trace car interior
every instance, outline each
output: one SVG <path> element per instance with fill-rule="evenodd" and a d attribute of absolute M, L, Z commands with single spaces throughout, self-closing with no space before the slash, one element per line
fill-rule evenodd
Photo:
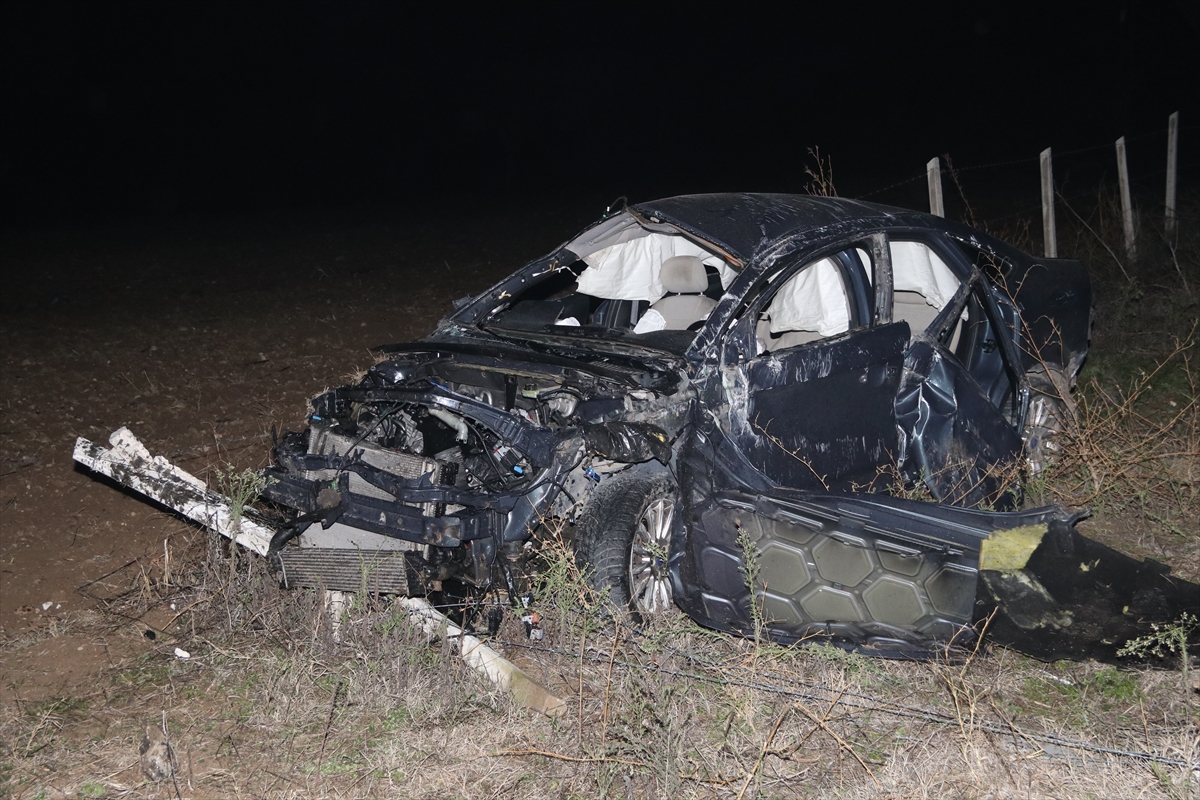
<path fill-rule="evenodd" d="M 504 328 L 543 331 L 549 326 L 587 327 L 643 334 L 661 330 L 676 331 L 695 330 L 703 323 L 736 273 L 721 259 L 685 237 L 628 226 L 606 240 L 616 242 L 600 246 L 531 287 L 498 316 Z M 838 335 L 864 324 L 867 315 L 856 309 L 847 286 L 848 270 L 861 264 L 868 284 L 874 279 L 869 253 L 857 247 L 815 261 L 789 277 L 774 293 L 755 326 L 758 352 L 775 352 Z M 960 286 L 960 280 L 932 248 L 920 241 L 893 240 L 889 242 L 894 286 L 893 320 L 907 322 L 913 335 L 926 331 Z M 946 343 L 951 352 L 957 347 L 968 312 L 966 308 Z"/>
<path fill-rule="evenodd" d="M 675 331 L 695 330 L 705 320 L 736 273 L 723 260 L 681 236 L 637 229 L 624 231 L 617 242 L 589 253 L 570 266 L 561 268 L 517 297 L 514 303 L 497 317 L 506 329 L 541 330 L 550 325 L 592 327 L 643 334 L 662 330 Z"/>

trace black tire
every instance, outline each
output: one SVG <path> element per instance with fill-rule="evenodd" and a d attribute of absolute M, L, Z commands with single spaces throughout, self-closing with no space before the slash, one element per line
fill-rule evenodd
<path fill-rule="evenodd" d="M 1026 455 L 1030 475 L 1037 476 L 1058 459 L 1063 436 L 1076 423 L 1076 406 L 1070 395 L 1070 384 L 1062 372 L 1054 368 L 1037 368 L 1026 375 L 1030 389 L 1030 400 L 1025 427 L 1022 437 L 1025 443 Z"/>
<path fill-rule="evenodd" d="M 582 515 L 576 539 L 576 557 L 581 568 L 587 571 L 593 588 L 616 609 L 632 612 L 636 619 L 668 611 L 673 602 L 671 584 L 666 570 L 672 523 L 678 506 L 677 491 L 673 481 L 666 475 L 615 476 L 598 489 Z"/>

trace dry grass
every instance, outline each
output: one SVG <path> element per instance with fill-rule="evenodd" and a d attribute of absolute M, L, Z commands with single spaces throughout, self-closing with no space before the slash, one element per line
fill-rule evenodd
<path fill-rule="evenodd" d="M 1078 418 L 1067 422 L 1062 441 L 1062 455 L 1047 483 L 1054 498 L 1076 505 L 1103 503 L 1110 506 L 1132 499 L 1144 506 L 1165 504 L 1175 510 L 1178 522 L 1195 519 L 1200 506 L 1200 388 L 1190 362 L 1195 344 L 1194 328 L 1184 341 L 1174 340 L 1174 347 L 1156 363 L 1140 371 L 1126 386 L 1088 376 L 1077 401 Z M 1155 381 L 1169 371 L 1177 372 L 1176 378 L 1184 387 L 1177 399 L 1153 394 Z"/>
<path fill-rule="evenodd" d="M 147 654 L 112 666 L 95 690 L 82 696 L 6 706 L 0 722 L 5 788 L 11 797 L 578 797 L 970 797 L 1189 796 L 1198 786 L 1185 764 L 1200 761 L 1196 716 L 1169 673 L 1121 671 L 1092 664 L 1041 665 L 1006 651 L 952 665 L 876 661 L 828 647 L 778 647 L 707 632 L 677 613 L 664 616 L 637 632 L 613 624 L 585 591 L 568 604 L 564 596 L 584 585 L 568 550 L 551 545 L 543 555 L 551 580 L 539 589 L 538 607 L 547 617 L 545 641 L 528 643 L 518 619 L 509 613 L 494 644 L 568 702 L 569 714 L 550 720 L 520 707 L 464 666 L 442 640 L 429 641 L 383 598 L 360 598 L 333 642 L 318 593 L 279 591 L 258 560 L 241 559 L 232 579 L 225 545 L 211 537 L 191 573 L 178 574 L 174 586 L 130 573 L 129 591 L 111 604 L 111 615 L 78 620 L 71 629 L 102 635 L 117 614 L 131 618 L 169 601 L 186 608 Z M 174 781 L 146 782 L 137 765 L 137 746 L 147 725 L 158 725 L 163 717 L 180 766 Z M 191 653 L 187 660 L 172 654 L 176 645 Z"/>
<path fill-rule="evenodd" d="M 1138 260 L 1126 257 L 1115 197 L 1102 189 L 1087 207 L 1069 206 L 1070 214 L 1060 233 L 1060 249 L 1090 265 L 1096 289 L 1096 318 L 1091 351 L 1072 401 L 1077 413 L 1063 432 L 1059 462 L 1028 485 L 1032 502 L 1057 502 L 1095 511 L 1086 533 L 1122 550 L 1170 563 L 1175 572 L 1196 581 L 1200 572 L 1200 454 L 1200 377 L 1196 373 L 1197 334 L 1200 316 L 1200 198 L 1189 197 L 1182 202 L 1176 233 L 1168 238 L 1156 213 L 1143 213 L 1139 219 Z"/>

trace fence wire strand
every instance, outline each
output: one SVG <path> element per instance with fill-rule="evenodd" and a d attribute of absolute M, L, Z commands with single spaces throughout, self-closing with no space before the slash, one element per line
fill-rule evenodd
<path fill-rule="evenodd" d="M 960 174 L 1007 167 L 1033 164 L 1039 162 L 1039 155 L 963 166 L 946 167 L 947 171 Z M 927 180 L 927 173 L 923 171 L 919 174 L 850 198 L 856 200 L 865 200 L 911 184 Z M 1056 162 L 1069 157 L 1100 152 L 1114 149 L 1115 141 L 1099 143 L 1052 153 Z M 1168 135 L 1166 127 L 1125 137 L 1126 145 L 1151 138 Z M 987 224 L 1026 215 L 1040 210 L 1040 204 L 1008 214 L 983 220 Z M 1165 167 L 1140 174 L 1131 180 L 1132 184 L 1143 185 L 1153 179 L 1162 177 L 1167 171 Z M 1179 128 L 1179 134 L 1200 132 L 1200 125 Z M 1195 169 L 1196 163 L 1176 166 L 1179 171 Z M 1079 194 L 1067 199 L 1079 199 L 1085 195 Z"/>
<path fill-rule="evenodd" d="M 492 639 L 493 643 L 509 647 L 608 664 L 627 670 L 646 670 L 673 677 L 724 686 L 736 686 L 792 698 L 820 702 L 829 702 L 837 698 L 839 703 L 853 708 L 936 724 L 958 726 L 960 721 L 953 716 L 933 709 L 895 703 L 873 695 L 840 690 L 768 672 L 767 676 L 777 678 L 785 677 L 790 683 L 805 687 L 807 692 L 770 683 L 693 672 L 652 664 L 632 662 L 595 651 L 576 652 L 526 643 Z M 1057 747 L 1200 771 L 1200 763 L 1144 751 L 1108 747 L 1052 733 L 1024 728 L 1011 723 L 1001 724 L 977 720 L 971 722 L 970 727 L 992 734 L 1017 737 Z M 702 668 L 730 672 L 734 669 L 726 663 L 713 664 L 683 651 L 672 649 L 675 654 Z"/>

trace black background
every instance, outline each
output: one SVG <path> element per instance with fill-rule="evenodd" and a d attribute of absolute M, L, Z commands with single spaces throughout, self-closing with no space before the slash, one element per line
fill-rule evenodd
<path fill-rule="evenodd" d="M 1065 152 L 1130 136 L 1134 174 L 1163 172 L 1167 114 L 1181 111 L 1183 182 L 1192 181 L 1196 159 L 1188 155 L 1200 115 L 1196 78 L 1197 4 L 1191 3 L 525 3 L 22 3 L 3 4 L 0 175 L 5 227 L 159 215 L 231 213 L 276 209 L 521 201 L 589 197 L 597 204 L 623 193 L 636 200 L 700 190 L 803 191 L 810 146 L 831 157 L 839 193 L 855 197 L 919 174 L 929 157 L 949 152 L 960 166 L 1032 158 L 1046 145 Z M 1102 150 L 1102 169 L 1111 172 L 1112 150 Z"/>

